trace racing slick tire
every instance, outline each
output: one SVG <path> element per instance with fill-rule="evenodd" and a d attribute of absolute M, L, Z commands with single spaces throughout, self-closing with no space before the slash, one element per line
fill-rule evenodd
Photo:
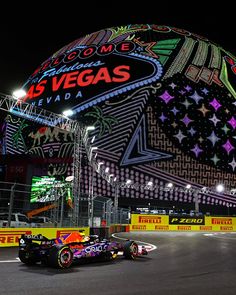
<path fill-rule="evenodd" d="M 133 241 L 129 241 L 125 243 L 123 247 L 123 254 L 126 259 L 132 259 L 132 260 L 136 258 L 138 255 L 138 247 L 137 243 L 136 243 Z"/>
<path fill-rule="evenodd" d="M 19 251 L 18 256 L 21 262 L 28 265 L 33 265 L 40 261 L 36 256 L 33 250 L 34 248 L 40 246 L 36 243 L 29 243 L 24 249 L 20 250 Z"/>
<path fill-rule="evenodd" d="M 73 261 L 73 253 L 69 246 L 63 245 L 55 245 L 51 250 L 49 254 L 48 261 L 48 265 L 53 267 L 56 268 L 69 268 L 71 265 Z"/>

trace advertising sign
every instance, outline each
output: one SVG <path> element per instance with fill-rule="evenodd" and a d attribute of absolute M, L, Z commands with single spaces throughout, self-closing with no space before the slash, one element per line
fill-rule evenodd
<path fill-rule="evenodd" d="M 204 225 L 205 223 L 204 217 L 190 217 L 174 216 L 169 216 L 169 224 L 178 224 L 183 225 L 181 224 L 192 225 Z"/>
<path fill-rule="evenodd" d="M 212 217 L 208 216 L 185 216 L 175 215 L 171 216 L 167 215 L 141 214 L 131 214 L 131 220 L 130 231 L 225 231 L 236 231 L 236 217 L 220 217 L 216 216 Z"/>

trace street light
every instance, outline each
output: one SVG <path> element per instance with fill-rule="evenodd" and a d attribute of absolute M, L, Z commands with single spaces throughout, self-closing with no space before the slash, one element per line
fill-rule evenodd
<path fill-rule="evenodd" d="M 15 90 L 12 94 L 13 98 L 16 99 L 22 98 L 26 95 L 26 91 L 22 89 L 19 89 Z"/>
<path fill-rule="evenodd" d="M 92 158 L 92 153 L 93 151 L 99 149 L 96 147 L 91 147 L 89 153 L 89 162 L 91 162 Z"/>
<path fill-rule="evenodd" d="M 73 110 L 69 109 L 64 111 L 63 110 L 63 114 L 65 117 L 69 117 L 72 116 L 74 114 Z"/>
<path fill-rule="evenodd" d="M 74 176 L 72 174 L 71 176 L 67 176 L 65 179 L 66 182 L 70 182 L 74 180 Z"/>
<path fill-rule="evenodd" d="M 216 187 L 216 191 L 220 193 L 223 192 L 224 192 L 225 189 L 223 184 L 218 184 Z"/>
<path fill-rule="evenodd" d="M 168 188 L 172 188 L 173 187 L 173 183 L 168 183 L 167 186 Z"/>
<path fill-rule="evenodd" d="M 103 162 L 98 162 L 97 165 L 97 170 L 96 170 L 99 174 L 100 170 L 100 167 L 105 163 Z"/>
<path fill-rule="evenodd" d="M 95 130 L 95 127 L 93 126 L 87 126 L 85 130 L 85 133 L 83 139 L 84 145 L 86 149 L 87 145 L 89 131 L 91 131 Z"/>
<path fill-rule="evenodd" d="M 110 183 L 111 177 L 115 176 L 113 175 L 115 174 L 110 174 L 108 178 L 109 183 Z"/>

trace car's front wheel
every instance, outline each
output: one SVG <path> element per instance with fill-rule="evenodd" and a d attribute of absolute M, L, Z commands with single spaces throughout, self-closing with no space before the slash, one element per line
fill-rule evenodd
<path fill-rule="evenodd" d="M 124 244 L 123 249 L 124 253 L 123 253 L 125 258 L 128 259 L 135 259 L 138 255 L 138 247 L 137 243 L 136 243 L 133 241 L 129 241 Z"/>

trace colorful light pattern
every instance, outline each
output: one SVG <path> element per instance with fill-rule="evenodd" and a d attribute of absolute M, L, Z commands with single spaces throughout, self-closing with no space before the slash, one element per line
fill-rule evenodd
<path fill-rule="evenodd" d="M 236 102 L 235 69 L 236 59 L 230 52 L 202 37 L 181 29 L 164 26 L 143 24 L 145 25 L 129 25 L 118 28 L 110 28 L 99 31 L 78 39 L 59 50 L 39 67 L 25 83 L 24 88 L 28 91 L 24 100 L 44 108 L 60 113 L 69 107 L 76 112 L 76 118 L 86 124 L 93 124 L 97 129 L 91 134 L 96 137 L 94 144 L 99 148 L 98 158 L 110 167 L 110 172 L 118 177 L 119 181 L 130 179 L 134 182 L 144 183 L 152 179 L 159 188 L 158 195 L 151 191 L 147 193 L 131 191 L 128 196 L 135 198 L 158 198 L 162 200 L 179 200 L 183 202 L 192 202 L 194 197 L 188 194 L 173 191 L 165 192 L 160 189 L 169 181 L 183 188 L 188 182 L 197 187 L 211 187 L 217 182 L 225 180 L 225 185 L 231 188 L 235 184 L 236 153 Z M 212 194 L 208 196 L 199 196 L 200 202 L 208 204 L 232 205 L 236 202 L 230 197 L 226 200 Z M 98 178 L 95 184 L 95 193 L 109 195 L 112 191 Z M 34 148 L 28 146 L 29 153 Z M 19 134 L 16 140 L 22 140 Z M 121 192 L 122 197 L 127 194 Z"/>

